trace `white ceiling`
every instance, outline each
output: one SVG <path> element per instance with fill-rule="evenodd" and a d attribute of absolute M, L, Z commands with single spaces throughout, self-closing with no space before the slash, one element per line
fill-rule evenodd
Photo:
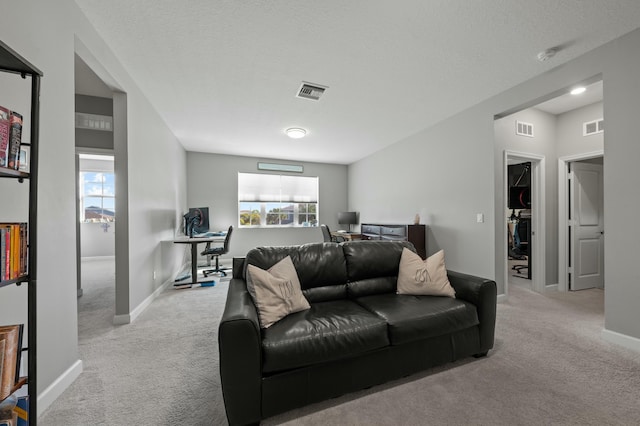
<path fill-rule="evenodd" d="M 483 0 L 405 0 L 400 3 L 382 0 L 318 1 L 288 0 L 111 0 L 75 0 L 187 150 L 293 160 L 349 164 L 440 121 L 464 109 L 557 66 L 640 26 L 640 0 Z M 294 97 L 302 80 L 329 87 L 319 102 Z M 309 132 L 306 138 L 292 141 L 283 133 L 287 127 L 303 127 Z M 560 45 L 559 54 L 544 63 L 536 60 L 537 52 Z"/>
<path fill-rule="evenodd" d="M 603 100 L 603 84 L 601 79 L 595 83 L 585 86 L 585 92 L 578 95 L 574 95 L 567 93 L 537 105 L 534 107 L 536 108 L 555 115 L 561 114 L 571 110 L 598 102 Z"/>

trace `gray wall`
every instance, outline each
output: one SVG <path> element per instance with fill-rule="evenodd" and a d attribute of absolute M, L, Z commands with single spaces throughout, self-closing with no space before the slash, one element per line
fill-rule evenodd
<path fill-rule="evenodd" d="M 636 339 L 640 338 L 640 324 L 637 320 L 637 302 L 640 298 L 640 288 L 634 260 L 636 243 L 635 233 L 629 233 L 627 224 L 633 222 L 639 202 L 628 199 L 625 194 L 635 193 L 640 179 L 634 172 L 640 153 L 636 124 L 640 109 L 640 29 L 474 106 L 442 122 L 356 163 L 349 167 L 349 209 L 361 210 L 362 221 L 407 220 L 418 210 L 426 209 L 425 221 L 429 228 L 428 252 L 444 247 L 448 268 L 485 276 L 497 280 L 499 293 L 504 293 L 505 242 L 503 157 L 506 143 L 495 138 L 493 122 L 495 116 L 500 116 L 532 106 L 560 93 L 575 84 L 602 75 L 604 86 L 604 116 L 606 124 L 605 165 L 605 227 L 607 231 L 605 242 L 605 329 Z M 475 213 L 485 212 L 485 224 L 475 224 Z M 396 167 L 383 175 L 380 171 L 389 169 L 390 160 L 401 162 L 402 167 Z M 371 187 L 377 189 L 371 199 L 364 195 L 372 193 Z M 606 208 L 625 204 L 625 209 Z"/>
<path fill-rule="evenodd" d="M 173 236 L 176 222 L 186 204 L 186 158 L 184 150 L 73 1 L 50 2 L 43 0 L 6 3 L 0 18 L 0 39 L 44 72 L 40 101 L 40 139 L 38 251 L 38 351 L 38 390 L 41 411 L 58 395 L 73 376 L 68 370 L 76 371 L 79 359 L 77 341 L 76 252 L 76 227 L 74 119 L 74 54 L 79 42 L 85 47 L 83 60 L 98 64 L 103 78 L 114 89 L 127 93 L 129 122 L 127 130 L 130 186 L 128 191 L 131 227 L 126 230 L 127 244 L 131 248 L 130 265 L 136 265 L 126 272 L 131 283 L 129 310 L 133 310 L 163 282 L 152 280 L 153 269 L 160 266 L 160 241 Z M 10 76 L 0 77 L 3 104 L 28 113 L 30 81 Z M 0 301 L 0 321 L 21 320 L 16 312 L 23 304 L 26 286 L 2 290 Z M 13 198 L 10 206 L 2 202 L 0 213 L 1 220 L 16 220 L 26 216 L 26 195 L 18 194 Z M 2 182 L 0 188 L 2 193 L 16 182 Z"/>
<path fill-rule="evenodd" d="M 322 241 L 321 231 L 318 227 L 300 228 L 286 228 L 238 229 L 238 201 L 237 172 L 259 173 L 257 165 L 259 158 L 187 152 L 187 198 L 189 207 L 209 207 L 210 228 L 214 230 L 226 230 L 230 224 L 235 226 L 229 255 L 225 256 L 227 260 L 235 256 L 243 256 L 252 248 L 263 245 L 286 245 Z M 347 210 L 347 166 L 328 164 L 296 162 L 304 166 L 304 172 L 301 176 L 319 176 L 319 223 L 326 223 L 331 229 L 338 229 L 337 212 Z M 270 159 L 269 162 L 291 164 L 291 162 Z"/>
<path fill-rule="evenodd" d="M 444 248 L 447 268 L 493 278 L 494 223 L 493 154 L 493 116 L 486 117 L 470 109 L 452 119 L 442 122 L 381 151 L 349 166 L 349 210 L 360 211 L 360 223 L 412 223 L 416 213 L 420 214 L 422 223 L 427 225 L 427 249 L 428 255 Z M 476 213 L 483 213 L 486 220 L 482 223 L 476 223 Z"/>
<path fill-rule="evenodd" d="M 559 157 L 568 156 L 582 153 L 603 150 L 604 144 L 604 133 L 583 136 L 583 123 L 601 118 L 603 118 L 603 103 L 599 102 L 562 114 L 558 115 L 557 126 L 557 134 L 556 155 Z"/>

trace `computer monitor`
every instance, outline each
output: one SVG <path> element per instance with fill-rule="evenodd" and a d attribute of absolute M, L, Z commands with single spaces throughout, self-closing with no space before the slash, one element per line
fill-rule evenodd
<path fill-rule="evenodd" d="M 209 214 L 208 207 L 201 207 L 197 208 L 189 208 L 188 213 L 184 215 L 185 222 L 184 227 L 185 231 L 185 235 L 191 237 L 195 234 L 204 233 L 209 231 Z"/>
<path fill-rule="evenodd" d="M 356 224 L 358 223 L 357 216 L 357 212 L 339 212 L 338 215 L 338 223 L 341 224 L 345 224 L 349 225 L 349 231 L 351 230 L 351 226 L 352 224 Z"/>

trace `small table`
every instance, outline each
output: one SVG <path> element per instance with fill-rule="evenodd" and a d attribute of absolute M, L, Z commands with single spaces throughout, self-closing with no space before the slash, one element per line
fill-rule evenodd
<path fill-rule="evenodd" d="M 198 284 L 197 275 L 197 270 L 198 244 L 214 242 L 224 242 L 227 233 L 215 233 L 215 235 L 207 237 L 196 237 L 190 238 L 187 236 L 181 237 L 177 237 L 172 241 L 177 244 L 191 244 L 191 282 L 189 283 L 176 282 L 173 286 L 177 286 L 185 284 Z M 213 281 L 211 278 L 203 282 L 208 282 Z"/>
<path fill-rule="evenodd" d="M 362 234 L 358 233 L 344 232 L 331 231 L 331 235 L 335 237 L 339 237 L 344 239 L 348 241 L 357 240 L 361 240 L 362 238 Z"/>

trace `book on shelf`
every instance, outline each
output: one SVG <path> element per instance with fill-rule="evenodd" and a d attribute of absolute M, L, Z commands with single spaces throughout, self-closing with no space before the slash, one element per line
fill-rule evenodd
<path fill-rule="evenodd" d="M 18 398 L 16 406 L 14 409 L 14 411 L 17 416 L 17 421 L 16 426 L 28 426 L 28 416 L 29 396 L 22 396 Z"/>
<path fill-rule="evenodd" d="M 27 256 L 28 247 L 27 234 L 27 223 L 0 223 L 0 281 L 6 281 L 16 279 L 26 275 L 28 267 Z"/>
<path fill-rule="evenodd" d="M 0 106 L 0 167 L 8 167 L 9 151 L 10 127 L 10 119 L 11 113 L 7 108 Z"/>
<path fill-rule="evenodd" d="M 15 170 L 19 169 L 20 150 L 22 130 L 22 125 L 23 119 L 22 115 L 14 111 L 11 111 L 10 120 L 8 160 L 8 167 Z"/>
<path fill-rule="evenodd" d="M 0 400 L 5 399 L 13 393 L 15 385 L 19 381 L 19 377 L 22 347 L 22 343 L 24 324 L 15 324 L 17 325 L 0 326 L 0 341 L 4 341 L 4 348 L 2 354 L 2 374 L 0 377 Z"/>

